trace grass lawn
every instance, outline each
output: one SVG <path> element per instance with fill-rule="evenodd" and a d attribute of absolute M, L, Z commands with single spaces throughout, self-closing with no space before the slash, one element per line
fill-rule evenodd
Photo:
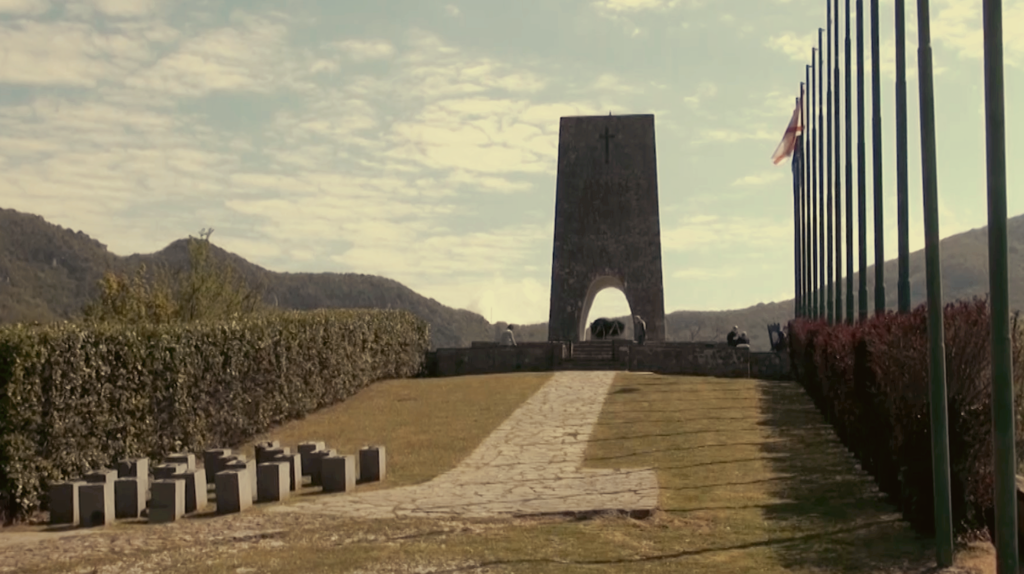
<path fill-rule="evenodd" d="M 135 542 L 122 554 L 96 543 L 107 534 L 75 537 L 59 544 L 91 544 L 108 552 L 24 570 L 27 574 L 64 571 L 189 573 L 382 572 L 652 573 L 685 572 L 743 573 L 754 572 L 926 572 L 934 559 L 933 541 L 917 537 L 879 497 L 870 479 L 860 471 L 797 384 L 619 373 L 590 441 L 585 466 L 597 468 L 656 467 L 661 488 L 661 510 L 645 521 L 610 515 L 577 520 L 558 516 L 485 520 L 447 519 L 402 519 L 371 521 L 250 511 L 252 515 L 186 520 L 163 531 L 143 524 L 113 528 L 110 537 L 131 532 L 151 539 L 151 544 Z M 346 401 L 266 434 L 291 446 L 305 440 L 323 440 L 340 452 L 351 452 L 370 442 L 388 447 L 389 478 L 377 488 L 421 482 L 453 467 L 542 384 L 550 374 L 512 375 L 384 382 Z M 959 554 L 957 563 L 973 572 L 993 571 L 991 546 L 979 545 Z M 208 532 L 232 531 L 242 519 L 251 520 L 246 537 L 210 536 Z M 206 535 L 189 529 L 189 524 L 203 525 Z"/>

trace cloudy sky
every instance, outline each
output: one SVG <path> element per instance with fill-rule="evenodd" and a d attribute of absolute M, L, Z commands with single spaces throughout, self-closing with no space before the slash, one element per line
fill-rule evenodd
<path fill-rule="evenodd" d="M 211 226 L 215 243 L 273 271 L 363 272 L 389 277 L 445 304 L 474 310 L 495 321 L 538 322 L 548 317 L 558 130 L 560 116 L 653 113 L 656 123 L 666 309 L 729 309 L 792 298 L 792 193 L 788 162 L 775 167 L 769 159 L 787 125 L 827 3 L 817 0 L 0 0 L 0 206 L 41 215 L 48 221 L 90 234 L 120 255 L 158 251 L 172 241 Z M 932 0 L 942 237 L 986 225 L 981 0 Z M 1024 0 L 1004 0 L 1010 215 L 1024 213 L 1021 189 L 1024 111 L 1013 103 L 1024 97 Z M 893 1 L 881 0 L 886 258 L 896 257 L 895 212 Z M 911 248 L 923 248 L 916 68 L 916 2 L 907 1 L 910 84 Z M 609 289 L 600 294 L 591 315 L 628 313 L 622 294 Z"/>

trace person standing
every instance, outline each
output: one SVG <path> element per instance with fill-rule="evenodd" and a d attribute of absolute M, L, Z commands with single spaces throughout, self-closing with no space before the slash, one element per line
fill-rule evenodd
<path fill-rule="evenodd" d="M 514 325 L 510 324 L 502 336 L 501 346 L 517 346 L 514 335 L 513 331 L 514 329 Z"/>
<path fill-rule="evenodd" d="M 636 339 L 639 345 L 643 345 L 646 337 L 646 325 L 643 319 L 639 315 L 635 315 L 635 329 Z"/>
<path fill-rule="evenodd" d="M 734 326 L 727 336 L 727 342 L 729 346 L 733 347 L 737 345 L 737 340 L 739 333 L 738 326 Z"/>

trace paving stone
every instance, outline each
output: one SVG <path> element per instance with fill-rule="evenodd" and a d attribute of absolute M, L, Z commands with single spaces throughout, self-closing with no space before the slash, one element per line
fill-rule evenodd
<path fill-rule="evenodd" d="M 196 468 L 196 461 L 195 454 L 186 452 L 174 453 L 169 455 L 164 458 L 164 463 L 177 464 L 186 464 L 187 466 L 186 471 L 194 471 Z"/>
<path fill-rule="evenodd" d="M 587 443 L 614 377 L 614 372 L 578 372 L 559 372 L 489 436 L 458 467 L 422 484 L 399 488 L 321 497 L 314 502 L 301 502 L 267 508 L 272 512 L 300 512 L 336 514 L 359 519 L 449 515 L 478 518 L 525 514 L 614 510 L 633 512 L 648 512 L 657 507 L 659 490 L 654 469 L 581 469 Z"/>
<path fill-rule="evenodd" d="M 384 446 L 366 446 L 359 450 L 359 481 L 364 483 L 382 481 L 386 475 L 386 459 Z"/>
<path fill-rule="evenodd" d="M 146 508 L 146 496 L 149 485 L 148 478 L 142 480 L 138 477 L 131 476 L 117 479 L 114 486 L 115 518 L 127 518 L 132 519 L 141 517 L 142 510 Z"/>
<path fill-rule="evenodd" d="M 76 525 L 80 524 L 79 515 L 79 487 L 87 483 L 83 481 L 69 481 L 52 484 L 49 488 L 50 507 L 50 524 L 59 525 L 65 524 Z"/>
<path fill-rule="evenodd" d="M 251 483 L 245 470 L 225 470 L 218 473 L 215 479 L 216 489 L 216 505 L 218 514 L 238 513 L 252 506 Z"/>
<path fill-rule="evenodd" d="M 289 453 L 287 448 L 284 448 L 286 452 L 275 455 L 270 462 L 287 462 L 289 467 L 289 485 L 290 491 L 295 491 L 302 485 L 301 462 L 301 455 L 298 453 Z"/>
<path fill-rule="evenodd" d="M 79 516 L 80 524 L 85 527 L 102 526 L 112 524 L 115 519 L 115 513 L 114 494 L 115 486 L 114 482 L 103 482 L 97 481 L 79 486 Z"/>
<path fill-rule="evenodd" d="M 355 489 L 356 481 L 355 456 L 349 455 L 333 455 L 324 457 L 320 461 L 321 480 L 324 492 L 350 492 Z"/>
<path fill-rule="evenodd" d="M 206 473 L 207 482 L 211 484 L 214 482 L 215 476 L 221 469 L 219 466 L 219 460 L 220 458 L 231 454 L 231 449 L 216 448 L 203 450 L 203 460 Z"/>
<path fill-rule="evenodd" d="M 186 486 L 184 478 L 171 478 L 169 479 L 159 479 L 154 481 L 151 488 L 153 494 L 148 513 L 148 521 L 152 523 L 164 523 L 176 521 L 184 516 L 186 496 L 185 491 Z"/>
<path fill-rule="evenodd" d="M 206 468 L 201 468 L 173 475 L 171 478 L 177 480 L 183 480 L 185 485 L 184 490 L 184 511 L 186 514 L 204 509 L 208 502 L 207 493 Z"/>
<path fill-rule="evenodd" d="M 257 466 L 257 474 L 258 502 L 274 502 L 287 499 L 290 494 L 290 464 L 284 460 L 279 462 L 266 462 Z"/>

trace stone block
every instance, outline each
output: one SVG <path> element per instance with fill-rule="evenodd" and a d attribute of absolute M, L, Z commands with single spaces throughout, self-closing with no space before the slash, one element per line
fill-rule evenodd
<path fill-rule="evenodd" d="M 206 468 L 200 468 L 175 475 L 171 479 L 179 480 L 183 480 L 185 485 L 184 489 L 185 502 L 184 510 L 185 514 L 204 509 L 208 502 L 207 493 Z"/>
<path fill-rule="evenodd" d="M 149 508 L 148 521 L 152 523 L 165 523 L 175 521 L 185 515 L 185 481 L 179 477 L 172 479 L 163 479 L 155 480 L 152 485 L 152 497 Z"/>
<path fill-rule="evenodd" d="M 272 447 L 256 451 L 256 459 L 257 465 L 272 461 L 280 455 L 290 454 L 290 449 L 287 447 Z"/>
<path fill-rule="evenodd" d="M 269 457 L 266 452 L 268 449 L 280 448 L 280 442 L 275 440 L 273 441 L 267 441 L 259 442 L 254 445 L 255 456 L 254 457 L 258 465 L 269 461 Z"/>
<path fill-rule="evenodd" d="M 122 478 L 135 477 L 140 479 L 144 484 L 148 484 L 148 480 L 150 467 L 148 458 L 142 458 L 126 459 L 118 462 L 117 467 L 118 478 Z"/>
<path fill-rule="evenodd" d="M 251 502 L 256 502 L 257 492 L 257 486 L 256 463 L 252 460 L 236 460 L 227 463 L 223 467 L 224 470 L 233 470 L 243 472 L 248 479 L 250 484 L 248 492 L 250 492 Z"/>
<path fill-rule="evenodd" d="M 208 483 L 213 483 L 216 475 L 221 469 L 219 466 L 219 459 L 224 456 L 227 456 L 231 454 L 231 449 L 219 449 L 206 449 L 203 453 L 203 460 L 206 471 L 206 478 Z"/>
<path fill-rule="evenodd" d="M 183 452 L 181 453 L 174 453 L 169 455 L 164 458 L 164 463 L 177 464 L 187 464 L 186 472 L 196 471 L 196 461 L 195 454 L 191 453 Z"/>
<path fill-rule="evenodd" d="M 289 467 L 289 482 L 291 491 L 295 491 L 302 486 L 301 461 L 301 455 L 297 453 L 286 453 L 276 455 L 270 462 L 287 462 Z M 283 449 L 287 451 L 289 449 Z"/>
<path fill-rule="evenodd" d="M 322 461 L 325 457 L 337 455 L 335 449 L 327 449 L 312 452 L 308 456 L 310 484 L 314 486 L 320 486 L 322 483 L 322 475 L 321 471 L 322 465 Z"/>
<path fill-rule="evenodd" d="M 79 488 L 79 514 L 80 524 L 86 527 L 111 525 L 115 519 L 115 506 L 114 502 L 115 486 L 114 482 L 95 482 L 83 484 Z"/>
<path fill-rule="evenodd" d="M 84 481 L 91 484 L 100 483 L 108 483 L 112 484 L 116 481 L 118 474 L 116 470 L 103 468 L 87 473 L 82 477 Z"/>
<path fill-rule="evenodd" d="M 366 446 L 359 450 L 359 481 L 362 483 L 380 481 L 384 480 L 386 475 L 386 454 L 384 446 L 376 445 L 372 446 Z"/>
<path fill-rule="evenodd" d="M 290 466 L 288 462 L 283 461 L 279 462 L 269 462 L 257 465 L 257 475 L 258 501 L 263 502 L 274 502 L 288 499 L 290 492 Z"/>
<path fill-rule="evenodd" d="M 146 508 L 146 495 L 149 484 L 148 478 L 142 479 L 133 476 L 116 479 L 114 487 L 115 513 L 115 518 L 139 518 L 142 510 Z"/>
<path fill-rule="evenodd" d="M 217 474 L 215 480 L 217 514 L 224 514 L 240 512 L 252 506 L 251 483 L 245 470 L 223 470 Z"/>
<path fill-rule="evenodd" d="M 303 476 L 309 476 L 308 465 L 309 456 L 314 452 L 325 450 L 325 443 L 322 441 L 301 442 L 296 449 L 301 456 L 302 465 L 301 466 L 301 472 Z"/>
<path fill-rule="evenodd" d="M 164 479 L 169 479 L 177 474 L 181 474 L 187 471 L 187 463 L 166 463 L 157 465 L 152 468 L 152 477 L 157 480 Z"/>
<path fill-rule="evenodd" d="M 50 524 L 64 524 L 79 525 L 79 487 L 87 483 L 83 481 L 69 481 L 54 484 L 49 487 Z"/>
<path fill-rule="evenodd" d="M 351 492 L 355 488 L 356 480 L 355 457 L 351 455 L 334 455 L 321 458 L 321 479 L 324 492 Z"/>

